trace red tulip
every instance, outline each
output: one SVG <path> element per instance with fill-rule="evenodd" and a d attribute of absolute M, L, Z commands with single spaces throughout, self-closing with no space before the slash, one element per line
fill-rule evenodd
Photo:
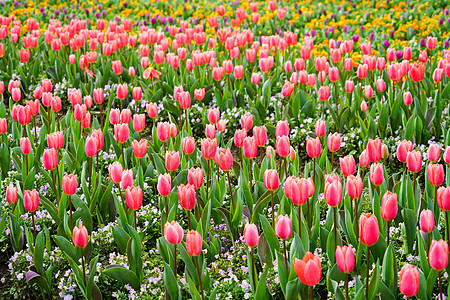
<path fill-rule="evenodd" d="M 251 159 L 255 158 L 258 152 L 258 147 L 256 143 L 256 141 L 254 137 L 248 137 L 248 136 L 244 139 L 243 144 L 243 152 L 245 157 L 249 159 Z"/>
<path fill-rule="evenodd" d="M 241 128 L 247 131 L 248 131 L 252 128 L 253 124 L 253 115 L 247 114 L 243 114 L 245 115 L 241 115 L 240 124 L 241 124 Z"/>
<path fill-rule="evenodd" d="M 371 165 L 370 170 L 370 177 L 371 183 L 377 186 L 381 185 L 384 181 L 384 172 L 383 165 L 378 163 L 375 163 Z"/>
<path fill-rule="evenodd" d="M 279 215 L 276 220 L 275 226 L 275 230 L 278 237 L 284 240 L 288 239 L 291 237 L 292 233 L 292 224 L 291 220 L 287 214 L 285 215 Z"/>
<path fill-rule="evenodd" d="M 56 168 L 58 163 L 57 158 L 57 154 L 55 149 L 53 148 L 48 149 L 44 150 L 43 157 L 42 156 L 43 164 L 45 169 L 50 171 L 55 169 Z"/>
<path fill-rule="evenodd" d="M 188 210 L 190 210 L 194 208 L 196 201 L 195 191 L 193 187 L 194 186 L 181 184 L 178 187 L 178 196 L 179 202 L 183 209 Z"/>
<path fill-rule="evenodd" d="M 193 153 L 195 149 L 195 141 L 193 137 L 184 137 L 182 141 L 183 152 L 188 155 Z"/>
<path fill-rule="evenodd" d="M 217 124 L 220 119 L 220 110 L 217 108 L 210 108 L 212 109 L 208 109 L 207 113 L 208 121 L 212 124 Z"/>
<path fill-rule="evenodd" d="M 419 272 L 415 266 L 409 264 L 405 264 L 402 268 L 399 275 L 399 289 L 402 294 L 409 298 L 415 296 L 418 292 L 420 284 L 420 276 Z"/>
<path fill-rule="evenodd" d="M 247 246 L 251 247 L 255 247 L 259 242 L 259 238 L 258 229 L 256 225 L 247 223 L 244 228 L 244 240 Z"/>
<path fill-rule="evenodd" d="M 289 156 L 290 152 L 290 143 L 289 138 L 285 135 L 281 136 L 278 136 L 276 142 L 276 150 L 279 155 L 283 157 L 285 157 Z"/>
<path fill-rule="evenodd" d="M 343 158 L 340 158 L 340 165 L 342 172 L 344 176 L 348 176 L 354 174 L 356 170 L 355 161 L 352 155 L 350 155 Z"/>
<path fill-rule="evenodd" d="M 85 147 L 85 153 L 88 157 L 92 157 L 96 156 L 97 152 L 97 145 L 96 138 L 91 136 L 89 136 L 86 138 Z"/>
<path fill-rule="evenodd" d="M 439 164 L 429 164 L 427 168 L 428 174 L 428 179 L 430 184 L 435 187 L 439 186 L 443 183 L 445 176 L 443 165 Z"/>
<path fill-rule="evenodd" d="M 438 187 L 436 198 L 437 203 L 440 209 L 444 211 L 450 211 L 450 187 L 440 187 L 439 189 Z"/>
<path fill-rule="evenodd" d="M 289 125 L 288 121 L 278 121 L 276 126 L 276 130 L 275 133 L 276 137 L 283 136 L 289 136 Z"/>
<path fill-rule="evenodd" d="M 253 135 L 256 141 L 256 143 L 258 147 L 262 147 L 266 144 L 268 139 L 266 127 L 264 126 L 255 126 L 253 129 Z"/>
<path fill-rule="evenodd" d="M 230 149 L 218 148 L 214 159 L 218 164 L 220 169 L 223 171 L 230 171 L 233 165 L 233 158 Z"/>
<path fill-rule="evenodd" d="M 89 241 L 89 237 L 88 232 L 86 227 L 80 224 L 77 228 L 76 225 L 73 229 L 73 236 L 72 234 L 74 245 L 80 248 L 84 248 L 87 245 Z"/>
<path fill-rule="evenodd" d="M 425 72 L 425 67 L 423 64 L 419 63 L 418 63 L 410 66 L 409 75 L 411 79 L 415 82 L 419 82 L 423 80 Z"/>
<path fill-rule="evenodd" d="M 405 163 L 407 161 L 407 157 L 408 153 L 412 151 L 413 145 L 411 141 L 408 141 L 404 140 L 398 143 L 397 144 L 397 159 L 401 162 Z"/>
<path fill-rule="evenodd" d="M 407 166 L 409 170 L 410 171 L 414 173 L 420 172 L 422 168 L 422 156 L 421 152 L 417 151 L 412 151 L 407 154 L 407 161 L 406 159 Z"/>
<path fill-rule="evenodd" d="M 37 210 L 39 203 L 39 196 L 37 191 L 34 189 L 32 190 L 25 190 L 24 193 L 23 201 L 24 207 L 28 212 L 33 212 Z"/>
<path fill-rule="evenodd" d="M 9 185 L 6 190 L 6 199 L 9 204 L 13 204 L 17 202 L 18 195 L 17 192 L 17 188 L 11 185 Z"/>
<path fill-rule="evenodd" d="M 216 139 L 212 139 L 206 138 L 201 140 L 201 151 L 203 158 L 208 159 L 206 160 L 214 159 L 217 149 L 217 141 Z"/>
<path fill-rule="evenodd" d="M 130 168 L 130 170 L 123 170 L 122 175 L 121 182 L 121 186 L 124 190 L 128 187 L 133 185 L 133 172 Z"/>
<path fill-rule="evenodd" d="M 430 266 L 437 271 L 441 271 L 445 269 L 448 265 L 449 251 L 448 243 L 442 239 L 438 241 L 432 240 L 428 255 L 428 258 Z"/>
<path fill-rule="evenodd" d="M 325 185 L 324 196 L 325 202 L 329 205 L 333 207 L 335 207 L 339 205 L 342 199 L 342 185 L 340 179 L 338 180 L 334 180 L 330 183 L 331 182 L 326 182 Z"/>
<path fill-rule="evenodd" d="M 273 169 L 266 169 L 264 173 L 263 178 L 264 184 L 267 190 L 274 191 L 278 189 L 280 182 L 280 180 L 277 171 Z"/>
<path fill-rule="evenodd" d="M 133 129 L 137 132 L 142 132 L 145 128 L 145 114 L 135 114 L 133 117 Z"/>
<path fill-rule="evenodd" d="M 326 132 L 326 122 L 323 120 L 318 120 L 315 125 L 315 133 L 317 137 L 321 137 L 325 136 Z"/>
<path fill-rule="evenodd" d="M 379 230 L 377 218 L 376 219 L 375 215 L 369 214 L 363 214 L 360 216 L 359 223 L 359 236 L 362 244 L 363 244 L 369 247 L 372 246 L 377 243 L 379 236 Z"/>
<path fill-rule="evenodd" d="M 347 179 L 347 192 L 350 198 L 355 199 L 359 198 L 361 196 L 363 187 L 363 183 L 361 178 L 359 175 L 355 176 L 354 175 L 350 175 Z"/>
<path fill-rule="evenodd" d="M 117 142 L 121 143 L 125 143 L 128 140 L 129 136 L 129 129 L 128 124 L 117 124 L 115 125 L 114 126 L 114 134 L 117 141 Z"/>
<path fill-rule="evenodd" d="M 202 243 L 203 241 L 201 236 L 198 232 L 194 230 L 191 230 L 187 232 L 186 239 L 186 249 L 191 256 L 198 256 L 202 251 Z"/>
<path fill-rule="evenodd" d="M 146 109 L 147 113 L 150 118 L 155 118 L 158 114 L 158 108 L 156 103 L 152 102 L 150 102 L 150 103 L 146 105 Z"/>
<path fill-rule="evenodd" d="M 370 139 L 369 140 L 367 146 L 367 151 L 371 162 L 377 162 L 381 160 L 381 140 L 378 138 L 374 140 Z"/>
<path fill-rule="evenodd" d="M 397 215 L 398 209 L 398 207 L 397 194 L 389 191 L 386 191 L 382 198 L 381 211 L 381 215 L 383 219 L 387 221 L 391 221 L 394 220 Z"/>
<path fill-rule="evenodd" d="M 119 183 L 121 181 L 122 177 L 123 169 L 121 164 L 119 164 L 121 163 L 117 161 L 110 165 L 109 168 L 109 172 L 111 181 L 115 183 Z"/>
<path fill-rule="evenodd" d="M 138 141 L 137 140 L 133 140 L 132 145 L 133 152 L 136 157 L 139 158 L 143 158 L 145 155 L 147 150 L 147 146 L 148 144 L 146 140 L 142 140 Z"/>
<path fill-rule="evenodd" d="M 62 183 L 63 192 L 67 195 L 70 195 L 68 196 L 75 194 L 78 186 L 77 180 L 78 176 L 76 175 L 71 174 L 67 174 L 63 176 Z"/>
<path fill-rule="evenodd" d="M 431 162 L 435 162 L 439 161 L 440 157 L 440 154 L 441 150 L 439 145 L 435 143 L 431 144 L 428 150 L 428 158 Z"/>
<path fill-rule="evenodd" d="M 301 260 L 296 258 L 293 263 L 295 271 L 297 275 L 303 284 L 310 286 L 314 286 L 320 281 L 322 270 L 320 257 L 318 255 L 314 255 L 308 251 Z"/>
<path fill-rule="evenodd" d="M 28 137 L 23 137 L 21 138 L 20 139 L 20 147 L 22 154 L 27 155 L 30 153 L 31 153 L 31 147 L 32 149 L 31 143 Z"/>
<path fill-rule="evenodd" d="M 202 186 L 203 182 L 203 172 L 201 168 L 192 168 L 188 170 L 188 184 L 193 186 L 195 190 L 199 189 Z"/>
<path fill-rule="evenodd" d="M 173 171 L 177 169 L 180 163 L 180 159 L 179 152 L 177 151 L 167 151 L 165 155 L 165 166 L 168 171 Z"/>
<path fill-rule="evenodd" d="M 164 227 L 164 236 L 167 241 L 172 244 L 178 244 L 182 241 L 184 234 L 183 230 L 179 224 L 178 222 L 174 221 L 170 222 L 167 222 Z"/>
<path fill-rule="evenodd" d="M 165 174 L 161 174 L 158 176 L 158 180 L 157 189 L 159 194 L 164 197 L 168 196 L 171 192 L 172 187 L 171 186 L 172 180 L 170 174 L 166 173 Z"/>
<path fill-rule="evenodd" d="M 135 186 L 131 185 L 126 188 L 125 192 L 125 196 L 127 205 L 130 210 L 137 210 L 142 206 L 143 192 L 140 186 Z"/>
<path fill-rule="evenodd" d="M 340 271 L 347 274 L 353 271 L 355 264 L 355 256 L 353 252 L 353 250 L 351 246 L 337 246 L 335 253 L 337 266 Z"/>
<path fill-rule="evenodd" d="M 328 134 L 327 143 L 329 151 L 334 152 L 338 151 L 340 147 L 341 141 L 341 137 L 339 133 L 330 134 L 332 133 Z"/>
<path fill-rule="evenodd" d="M 435 226 L 435 221 L 433 213 L 431 210 L 425 209 L 424 211 L 423 209 L 420 215 L 420 221 L 419 219 L 420 228 L 423 232 L 427 233 L 431 233 L 434 230 Z"/>

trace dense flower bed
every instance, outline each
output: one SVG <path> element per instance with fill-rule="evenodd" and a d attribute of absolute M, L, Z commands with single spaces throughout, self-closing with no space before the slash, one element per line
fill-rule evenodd
<path fill-rule="evenodd" d="M 320 1 L 124 1 L 14 1 L 0 0 L 0 192 L 0 298 L 11 299 L 271 299 L 445 299 L 450 292 L 448 281 L 450 187 L 450 115 L 450 21 L 448 1 Z"/>

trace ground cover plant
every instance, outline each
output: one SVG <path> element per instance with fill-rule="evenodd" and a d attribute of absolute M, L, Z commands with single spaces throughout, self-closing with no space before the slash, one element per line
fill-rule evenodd
<path fill-rule="evenodd" d="M 450 188 L 450 48 L 450 21 L 448 1 L 234 1 L 41 1 L 0 1 L 0 299 L 445 299 L 450 292 L 448 281 Z"/>

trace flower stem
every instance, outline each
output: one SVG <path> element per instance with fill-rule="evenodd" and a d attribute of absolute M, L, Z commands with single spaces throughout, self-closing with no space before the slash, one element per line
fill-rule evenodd
<path fill-rule="evenodd" d="M 137 210 L 134 210 L 134 227 L 137 232 L 137 219 L 136 214 L 137 216 Z"/>
<path fill-rule="evenodd" d="M 368 299 L 369 295 L 368 296 L 369 288 L 369 276 L 370 260 L 370 248 L 371 247 L 367 246 L 367 262 L 366 279 L 366 299 Z"/>
<path fill-rule="evenodd" d="M 255 262 L 254 251 L 253 247 L 250 247 L 251 251 L 252 265 L 253 282 L 254 285 L 253 290 L 255 292 L 257 287 L 257 283 L 258 281 L 256 277 L 256 271 Z"/>
<path fill-rule="evenodd" d="M 346 299 L 349 300 L 349 294 L 348 279 L 348 273 L 346 273 L 345 281 L 346 295 Z"/>
<path fill-rule="evenodd" d="M 80 248 L 81 252 L 82 263 L 83 277 L 83 282 L 86 286 L 85 271 L 85 265 L 83 252 L 83 248 Z"/>
<path fill-rule="evenodd" d="M 195 260 L 194 261 L 196 265 L 197 271 L 198 276 L 200 285 L 200 291 L 202 299 L 203 300 L 204 300 L 204 296 L 202 280 L 199 266 L 198 261 L 198 257 L 193 259 Z"/>
<path fill-rule="evenodd" d="M 274 219 L 275 214 L 274 210 L 274 206 L 273 191 L 271 191 L 271 203 L 272 209 L 271 214 L 272 212 L 272 223 L 274 229 L 275 227 L 275 217 Z"/>
<path fill-rule="evenodd" d="M 231 184 L 229 170 L 227 173 L 227 177 L 229 188 L 230 195 L 231 199 L 231 208 L 230 212 L 233 212 L 234 210 L 234 200 L 232 191 L 232 187 Z"/>
<path fill-rule="evenodd" d="M 177 246 L 178 245 L 174 244 L 174 273 L 176 279 L 177 276 Z"/>
<path fill-rule="evenodd" d="M 36 242 L 36 228 L 35 223 L 34 212 L 35 211 L 31 212 L 33 226 L 34 238 L 34 246 Z"/>
<path fill-rule="evenodd" d="M 298 207 L 298 223 L 299 237 L 301 240 L 301 217 L 302 213 L 301 206 L 300 204 Z"/>
<path fill-rule="evenodd" d="M 338 223 L 337 218 L 337 205 L 334 209 L 334 219 L 335 223 L 334 228 L 334 246 L 336 249 L 337 245 L 337 227 Z"/>
<path fill-rule="evenodd" d="M 72 212 L 72 208 L 71 195 L 68 196 L 69 200 L 69 204 L 70 216 L 70 220 L 71 228 L 73 228 L 73 221 Z"/>

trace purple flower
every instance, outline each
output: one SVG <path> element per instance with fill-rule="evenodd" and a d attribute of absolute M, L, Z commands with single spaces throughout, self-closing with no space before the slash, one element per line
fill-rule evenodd
<path fill-rule="evenodd" d="M 166 21 L 166 17 L 165 16 L 161 18 L 160 17 L 160 21 L 161 25 L 165 25 Z"/>
<path fill-rule="evenodd" d="M 347 32 L 349 27 L 349 25 L 345 25 L 344 28 L 344 32 Z"/>
<path fill-rule="evenodd" d="M 352 40 L 356 43 L 359 39 L 359 35 L 353 35 Z"/>
<path fill-rule="evenodd" d="M 403 55 L 402 51 L 397 51 L 396 54 L 397 60 L 400 60 L 403 56 Z"/>
<path fill-rule="evenodd" d="M 369 36 L 369 40 L 372 41 L 374 38 L 375 34 L 372 32 Z"/>
<path fill-rule="evenodd" d="M 383 45 L 387 48 L 389 48 L 390 44 L 388 40 L 385 40 L 383 43 Z"/>
<path fill-rule="evenodd" d="M 422 48 L 425 47 L 425 40 L 423 37 L 420 41 L 420 45 Z"/>
<path fill-rule="evenodd" d="M 316 30 L 312 30 L 311 32 L 311 36 L 314 37 L 315 37 L 316 33 Z"/>

